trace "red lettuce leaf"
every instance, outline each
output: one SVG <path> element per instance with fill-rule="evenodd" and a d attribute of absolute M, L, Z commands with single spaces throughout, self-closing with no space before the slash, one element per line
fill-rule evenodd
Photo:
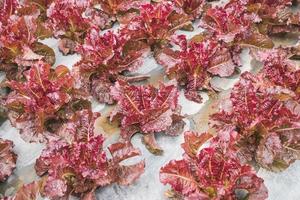
<path fill-rule="evenodd" d="M 289 89 L 293 91 L 299 96 L 300 92 L 300 69 L 297 69 L 297 66 L 290 62 L 281 53 L 281 51 L 278 51 L 271 54 L 264 60 L 264 64 L 263 73 L 265 77 L 276 85 Z"/>
<path fill-rule="evenodd" d="M 167 164 L 161 168 L 160 173 L 160 181 L 164 184 L 170 184 L 173 190 L 174 190 L 179 193 L 184 197 L 188 197 L 187 198 L 191 195 L 196 193 L 198 196 L 202 196 L 204 200 L 205 199 L 209 199 L 209 196 L 202 192 L 199 186 L 201 185 L 197 182 L 197 177 L 194 177 L 194 173 L 193 170 L 188 166 L 190 165 L 187 161 L 183 160 L 172 160 Z"/>
<path fill-rule="evenodd" d="M 0 25 L 3 26 L 7 25 L 9 19 L 11 15 L 15 13 L 15 12 L 19 6 L 19 2 L 16 0 L 7 0 L 5 1 L 1 1 L 0 4 Z M 0 29 L 1 31 L 1 27 Z"/>
<path fill-rule="evenodd" d="M 133 147 L 131 143 L 127 142 L 119 142 L 111 145 L 108 148 L 112 156 L 112 159 L 108 162 L 110 162 L 110 167 L 109 172 L 110 170 L 110 176 L 113 177 L 114 182 L 115 182 L 121 185 L 129 185 L 131 184 L 139 178 L 144 171 L 145 166 L 145 162 L 144 160 L 140 161 L 135 164 L 131 165 L 121 165 L 120 163 L 126 159 L 141 155 L 141 154 L 140 150 Z"/>
<path fill-rule="evenodd" d="M 174 2 L 177 7 L 184 9 L 182 10 L 193 19 L 200 18 L 204 10 L 204 6 L 206 5 L 206 1 L 204 0 L 178 0 Z"/>
<path fill-rule="evenodd" d="M 0 137 L 0 182 L 2 182 L 6 180 L 12 173 L 16 166 L 17 155 L 13 152 L 13 144 L 11 141 L 2 139 Z"/>
<path fill-rule="evenodd" d="M 47 10 L 49 7 L 55 0 L 25 0 L 23 1 L 22 1 L 20 6 L 18 9 L 16 14 L 19 15 L 38 15 L 39 20 L 44 23 L 47 19 Z M 42 24 L 43 26 L 47 24 Z M 52 36 L 52 33 L 51 34 Z"/>
<path fill-rule="evenodd" d="M 70 143 L 74 141 L 86 139 L 94 134 L 94 125 L 97 118 L 100 117 L 100 113 L 90 111 L 92 110 L 90 109 L 81 109 L 83 110 L 76 111 L 69 120 L 60 127 L 59 128 L 56 134 L 62 138 Z"/>
<path fill-rule="evenodd" d="M 262 62 L 266 62 L 265 61 L 273 56 L 275 58 L 286 59 L 290 59 L 297 58 L 299 55 L 299 48 L 298 46 L 284 47 L 280 46 L 272 49 L 264 49 L 250 48 L 250 55 L 255 59 L 258 61 Z"/>
<path fill-rule="evenodd" d="M 59 40 L 58 47 L 60 51 L 63 55 L 66 55 L 75 53 L 76 44 L 73 40 L 66 38 L 61 38 L 63 39 Z"/>
<path fill-rule="evenodd" d="M 98 27 L 102 29 L 112 28 L 112 26 L 116 19 L 108 14 L 104 12 L 100 9 L 94 6 L 95 7 L 90 7 L 86 9 L 85 14 L 84 12 L 85 17 L 91 25 L 91 27 Z"/>
<path fill-rule="evenodd" d="M 4 197 L 4 199 L 2 200 L 21 200 L 28 199 L 35 200 L 43 198 L 41 196 L 41 195 L 43 184 L 43 180 L 39 180 L 41 181 L 35 181 L 28 184 L 24 184 L 19 188 L 14 196 Z"/>
<path fill-rule="evenodd" d="M 37 27 L 35 33 L 36 36 L 40 39 L 44 39 L 50 37 L 54 36 L 53 35 L 52 31 L 48 24 L 49 23 L 45 23 L 47 19 L 47 10 L 50 5 L 54 0 L 25 0 L 23 1 L 19 1 L 19 5 L 15 13 L 13 14 L 20 16 L 34 16 L 38 19 L 36 19 Z"/>
<path fill-rule="evenodd" d="M 181 146 L 188 157 L 193 158 L 195 158 L 198 153 L 198 151 L 202 145 L 208 141 L 209 139 L 213 137 L 211 134 L 207 133 L 200 134 L 196 132 L 186 131 L 184 134 L 184 143 L 181 144 Z"/>
<path fill-rule="evenodd" d="M 163 149 L 160 147 L 155 138 L 155 135 L 153 134 L 145 134 L 147 135 L 143 135 L 142 140 L 142 142 L 149 151 L 153 154 L 158 155 L 162 155 L 163 153 Z"/>

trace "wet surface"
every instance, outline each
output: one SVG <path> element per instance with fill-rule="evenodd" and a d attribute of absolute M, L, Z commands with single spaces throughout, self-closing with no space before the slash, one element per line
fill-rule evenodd
<path fill-rule="evenodd" d="M 191 118 L 191 127 L 194 131 L 201 132 L 206 132 L 215 133 L 215 130 L 209 126 L 209 116 L 218 111 L 220 101 L 224 98 L 227 98 L 229 94 L 229 90 L 221 92 L 219 94 L 209 98 L 209 100 L 204 103 L 204 105 L 197 114 L 188 117 Z"/>
<path fill-rule="evenodd" d="M 108 137 L 114 134 L 119 134 L 120 132 L 119 123 L 115 122 L 110 122 L 109 117 L 110 113 L 114 108 L 114 106 L 108 106 L 110 107 L 106 107 L 101 113 L 101 115 L 100 117 L 96 119 L 95 124 L 95 132 L 97 133 L 101 133 L 105 135 L 105 137 Z"/>

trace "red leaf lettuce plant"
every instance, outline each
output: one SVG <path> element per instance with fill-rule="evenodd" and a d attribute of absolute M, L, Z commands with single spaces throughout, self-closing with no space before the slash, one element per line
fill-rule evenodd
<path fill-rule="evenodd" d="M 239 149 L 239 157 L 244 162 L 256 161 L 260 166 L 273 171 L 281 171 L 285 169 L 292 163 L 299 158 L 299 139 L 300 134 L 299 119 L 300 115 L 299 110 L 299 97 L 294 91 L 290 90 L 293 87 L 284 87 L 276 84 L 282 80 L 278 74 L 278 69 L 274 67 L 272 73 L 268 72 L 268 65 L 261 74 L 255 75 L 248 72 L 241 75 L 241 79 L 234 87 L 231 92 L 229 102 L 224 102 L 223 107 L 219 113 L 212 115 L 213 124 L 218 130 L 227 129 L 234 129 L 239 133 L 240 137 L 236 142 Z M 291 82 L 293 77 L 289 74 L 289 79 Z"/>
<path fill-rule="evenodd" d="M 183 121 L 180 112 L 181 107 L 178 104 L 178 89 L 173 85 L 168 85 L 160 84 L 158 89 L 150 85 L 144 86 L 139 86 L 129 85 L 126 81 L 119 80 L 113 88 L 112 86 L 111 93 L 112 97 L 118 102 L 117 107 L 112 112 L 110 116 L 111 120 L 119 120 L 121 124 L 121 138 L 128 142 L 134 133 L 141 132 L 143 135 L 143 141 L 150 152 L 156 154 L 162 154 L 162 149 L 157 144 L 154 137 L 154 134 L 161 132 L 174 136 L 180 134 L 183 129 L 185 123 Z"/>
<path fill-rule="evenodd" d="M 38 39 L 42 39 L 50 36 L 46 27 L 39 21 L 38 17 L 39 12 L 32 14 L 17 15 L 17 8 L 21 9 L 19 5 L 16 1 L 4 1 L 0 11 L 2 13 L 1 17 L 0 40 L 0 70 L 5 72 L 8 79 L 17 79 L 21 77 L 22 72 L 32 65 L 34 63 L 40 60 L 42 60 L 52 65 L 55 61 L 55 55 L 53 50 L 49 47 L 39 42 L 38 43 Z"/>
<path fill-rule="evenodd" d="M 291 0 L 275 1 L 250 0 L 242 2 L 247 8 L 247 10 L 253 13 L 257 13 L 261 20 L 258 24 L 260 31 L 265 34 L 280 36 L 279 34 L 288 33 L 295 33 L 299 32 L 300 26 L 300 22 L 299 13 L 294 13 L 291 8 L 292 2 Z"/>
<path fill-rule="evenodd" d="M 169 2 L 162 2 L 155 4 L 145 4 L 141 6 L 140 11 L 140 15 L 133 18 L 129 24 L 121 28 L 121 33 L 131 37 L 132 40 L 145 41 L 150 46 L 152 50 L 162 47 L 168 44 L 171 38 L 170 38 L 175 32 L 175 31 L 187 26 L 191 25 L 191 21 L 187 15 L 175 9 L 173 3 Z"/>
<path fill-rule="evenodd" d="M 7 83 L 9 87 L 13 90 L 7 97 L 5 104 L 9 111 L 9 118 L 13 126 L 18 128 L 23 139 L 26 141 L 42 142 L 50 138 L 55 136 L 55 133 L 60 125 L 69 118 L 70 118 L 75 111 L 79 109 L 90 107 L 90 103 L 83 98 L 82 93 L 74 88 L 74 80 L 65 66 L 59 66 L 54 69 L 52 69 L 50 65 L 42 62 L 38 62 L 25 72 L 24 71 L 25 79 L 21 81 L 16 81 L 12 80 Z"/>
<path fill-rule="evenodd" d="M 198 150 L 212 136 L 207 133 L 200 134 L 195 132 L 185 132 L 185 140 L 181 147 L 184 149 L 183 159 L 179 160 L 171 160 L 170 162 L 160 169 L 160 181 L 164 184 L 169 184 L 173 189 L 166 194 L 171 198 L 188 200 L 195 199 L 207 200 L 228 199 L 241 199 L 245 198 L 249 199 L 262 200 L 267 199 L 268 193 L 263 180 L 257 176 L 251 165 L 242 164 L 236 156 L 236 151 L 230 146 L 226 146 L 229 148 L 224 148 L 222 145 L 224 135 L 226 135 L 226 139 L 230 139 L 236 135 L 234 132 L 221 133 L 221 137 L 217 136 L 212 139 L 209 146 Z"/>
<path fill-rule="evenodd" d="M 128 24 L 132 18 L 138 15 L 139 15 L 139 10 L 141 5 L 146 3 L 148 1 L 144 0 L 101 0 L 99 1 L 100 9 L 97 11 L 99 12 L 106 17 L 110 19 L 110 23 L 109 23 L 105 26 L 111 27 L 115 21 L 117 21 L 121 24 Z"/>
<path fill-rule="evenodd" d="M 149 53 L 149 49 L 145 43 L 141 41 L 134 41 L 123 35 L 117 34 L 110 31 L 102 35 L 99 34 L 99 28 L 91 28 L 86 37 L 84 44 L 78 46 L 77 51 L 81 54 L 82 58 L 73 68 L 74 75 L 77 81 L 77 86 L 88 92 L 101 103 L 106 103 L 111 104 L 115 102 L 110 95 L 110 88 L 118 78 L 120 78 L 130 81 L 142 80 L 148 77 L 125 77 L 126 73 L 130 71 L 134 71 L 136 69 L 143 63 L 143 58 Z"/>
<path fill-rule="evenodd" d="M 40 194 L 43 188 L 43 182 L 42 180 L 40 181 L 35 181 L 28 184 L 24 184 L 19 188 L 17 190 L 16 194 L 12 196 L 6 196 L 3 198 L 1 199 L 6 200 L 22 200 L 26 199 L 37 200 L 42 198 Z"/>
<path fill-rule="evenodd" d="M 222 41 L 218 42 L 204 35 L 197 35 L 189 42 L 183 34 L 177 37 L 173 37 L 174 47 L 179 47 L 180 50 L 172 48 L 165 48 L 158 52 L 155 57 L 158 63 L 164 66 L 167 74 L 170 79 L 176 79 L 179 84 L 185 88 L 185 96 L 190 100 L 200 103 L 202 99 L 198 91 L 205 89 L 211 91 L 215 90 L 210 85 L 210 80 L 213 75 L 217 75 L 223 77 L 231 76 L 234 72 L 236 67 L 240 65 L 238 50 L 228 46 L 227 44 Z"/>
<path fill-rule="evenodd" d="M 93 19 L 88 18 L 92 16 L 85 16 L 84 14 L 88 8 L 89 8 L 93 5 L 93 1 L 90 0 L 86 1 L 72 1 L 60 0 L 56 0 L 52 2 L 47 10 L 47 21 L 48 25 L 52 28 L 55 37 L 60 38 L 59 45 L 59 49 L 64 55 L 71 54 L 75 53 L 75 48 L 77 43 L 82 43 L 84 40 L 87 31 L 93 23 Z"/>
<path fill-rule="evenodd" d="M 274 45 L 271 39 L 265 35 L 261 33 L 257 26 L 254 22 L 258 22 L 262 19 L 254 12 L 249 12 L 244 4 L 240 1 L 232 1 L 221 7 L 209 8 L 205 13 L 202 19 L 201 23 L 201 27 L 207 29 L 208 33 L 212 35 L 218 40 L 222 40 L 230 45 L 247 46 L 252 46 L 262 48 L 272 48 Z"/>
<path fill-rule="evenodd" d="M 98 188 L 114 183 L 122 185 L 128 185 L 135 181 L 144 171 L 145 164 L 143 160 L 131 165 L 120 164 L 126 160 L 126 159 L 140 155 L 140 151 L 131 146 L 131 144 L 118 142 L 110 145 L 108 148 L 112 158 L 108 158 L 103 148 L 103 144 L 104 140 L 103 136 L 95 133 L 94 129 L 95 119 L 100 115 L 89 110 L 84 110 L 77 113 L 77 116 L 71 120 L 60 132 L 64 139 L 54 140 L 48 143 L 47 147 L 43 151 L 41 155 L 36 162 L 35 168 L 38 175 L 42 176 L 46 174 L 42 195 L 52 199 L 63 198 L 67 198 L 71 195 L 79 196 L 83 199 L 95 199 L 94 191 Z"/>
<path fill-rule="evenodd" d="M 154 2 L 161 2 L 166 1 L 173 2 L 175 8 L 181 10 L 180 12 L 182 12 L 186 14 L 190 17 L 191 20 L 196 20 L 194 19 L 200 18 L 204 11 L 205 7 L 206 5 L 207 7 L 207 1 L 205 0 L 177 0 L 173 1 L 169 0 L 151 0 Z"/>

